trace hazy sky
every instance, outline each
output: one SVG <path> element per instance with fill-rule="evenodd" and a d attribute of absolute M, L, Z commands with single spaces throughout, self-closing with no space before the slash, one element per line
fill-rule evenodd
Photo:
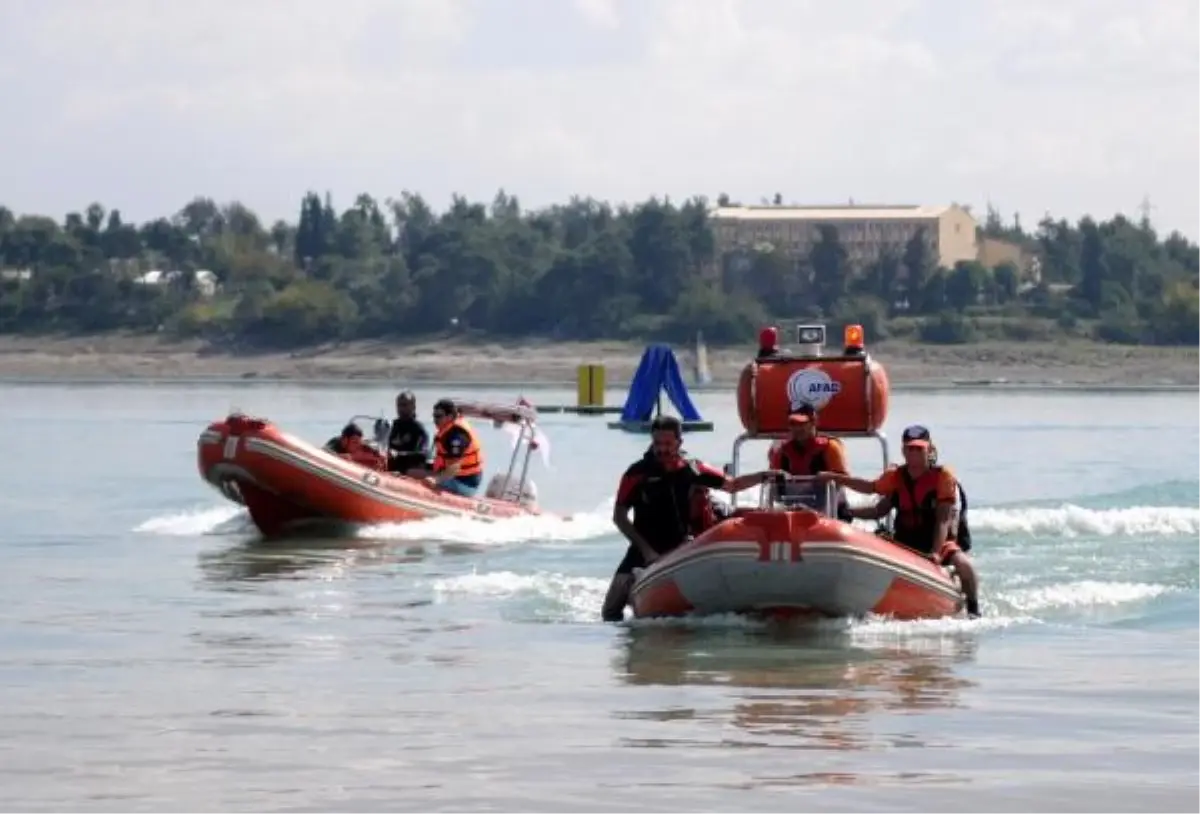
<path fill-rule="evenodd" d="M 1200 21 L 1194 0 L 396 0 L 0 0 L 0 204 L 60 216 L 95 199 L 137 220 L 173 213 L 196 194 L 244 202 L 266 219 L 295 218 L 305 189 L 330 190 L 341 207 L 363 190 L 385 199 L 410 188 L 443 208 L 454 191 L 487 200 L 502 186 L 529 207 L 581 194 L 614 200 L 726 192 L 749 203 L 778 191 L 794 202 L 971 203 L 979 213 L 988 200 L 1032 226 L 1047 210 L 1057 216 L 1135 214 L 1146 196 L 1159 227 L 1200 235 Z"/>

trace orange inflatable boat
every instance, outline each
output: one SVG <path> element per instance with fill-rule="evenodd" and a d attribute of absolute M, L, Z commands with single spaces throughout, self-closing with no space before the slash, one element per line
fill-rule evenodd
<path fill-rule="evenodd" d="M 741 613 L 852 617 L 876 614 L 907 620 L 955 615 L 964 605 L 957 579 L 949 570 L 877 533 L 835 519 L 837 495 L 834 485 L 819 486 L 810 478 L 792 478 L 787 482 L 764 486 L 758 507 L 739 507 L 735 495 L 734 514 L 638 573 L 630 598 L 635 617 L 649 617 Z M 730 475 L 738 475 L 741 446 L 751 439 L 781 440 L 787 437 L 787 415 L 805 403 L 818 409 L 820 431 L 828 436 L 877 440 L 885 469 L 888 464 L 887 440 L 881 429 L 888 415 L 889 383 L 885 370 L 866 354 L 861 326 L 847 326 L 843 353 L 823 356 L 824 326 L 799 326 L 802 350 L 753 361 L 742 372 L 738 389 L 739 414 L 745 431 L 734 443 Z"/>
<path fill-rule="evenodd" d="M 531 406 L 456 402 L 462 417 L 487 420 L 497 426 L 514 425 L 518 435 L 506 473 L 493 475 L 484 496 L 467 498 L 439 490 L 418 479 L 386 472 L 311 444 L 284 431 L 267 420 L 236 413 L 207 427 L 199 436 L 197 453 L 200 475 L 227 498 L 246 507 L 253 522 L 265 536 L 276 536 L 298 522 L 321 519 L 363 524 L 407 522 L 442 516 L 456 516 L 484 521 L 540 513 L 536 505 L 536 487 L 528 476 L 530 457 L 537 446 L 536 411 Z M 377 443 L 386 442 L 386 422 L 375 433 Z M 351 421 L 359 421 L 369 417 L 357 416 Z"/>

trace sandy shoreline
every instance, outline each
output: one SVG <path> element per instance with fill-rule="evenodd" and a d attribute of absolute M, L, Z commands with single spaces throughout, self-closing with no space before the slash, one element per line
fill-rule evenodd
<path fill-rule="evenodd" d="M 429 382 L 574 386 L 578 364 L 605 364 L 609 388 L 623 388 L 630 380 L 644 348 L 639 344 L 615 342 L 576 343 L 524 342 L 411 342 L 361 341 L 288 352 L 237 355 L 206 350 L 203 343 L 166 341 L 154 336 L 111 335 L 94 337 L 44 338 L 0 336 L 0 382 L 161 380 L 172 381 L 387 381 L 399 385 Z M 1115 388 L 1196 388 L 1200 383 L 1200 354 L 1197 348 L 1126 347 L 1091 343 L 984 343 L 962 346 L 936 346 L 886 341 L 868 349 L 886 367 L 895 389 L 976 384 Z M 754 350 L 750 346 L 708 350 L 714 386 L 730 386 Z M 691 381 L 692 349 L 681 346 L 675 350 L 687 378 Z"/>

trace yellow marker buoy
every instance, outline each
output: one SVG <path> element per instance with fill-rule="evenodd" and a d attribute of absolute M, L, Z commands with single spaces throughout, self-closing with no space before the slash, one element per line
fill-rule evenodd
<path fill-rule="evenodd" d="M 585 364 L 578 367 L 577 397 L 577 406 L 581 408 L 603 408 L 605 400 L 605 369 L 603 365 L 593 364 Z"/>

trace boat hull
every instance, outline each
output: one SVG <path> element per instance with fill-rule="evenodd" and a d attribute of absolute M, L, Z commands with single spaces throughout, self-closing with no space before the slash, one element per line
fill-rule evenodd
<path fill-rule="evenodd" d="M 325 519 L 354 524 L 400 523 L 449 516 L 486 521 L 539 513 L 535 507 L 511 501 L 484 497 L 468 498 L 436 490 L 422 481 L 365 467 L 297 438 L 262 419 L 232 416 L 207 427 L 199 436 L 197 447 L 198 468 L 202 478 L 229 499 L 245 506 L 254 524 L 266 536 L 276 536 L 301 521 Z"/>
<path fill-rule="evenodd" d="M 857 617 L 879 615 L 906 620 L 952 616 L 962 609 L 962 598 L 957 584 L 946 570 L 918 554 L 875 535 L 808 510 L 791 511 L 749 511 L 728 519 L 639 572 L 630 596 L 635 617 L 652 617 L 738 613 Z"/>

